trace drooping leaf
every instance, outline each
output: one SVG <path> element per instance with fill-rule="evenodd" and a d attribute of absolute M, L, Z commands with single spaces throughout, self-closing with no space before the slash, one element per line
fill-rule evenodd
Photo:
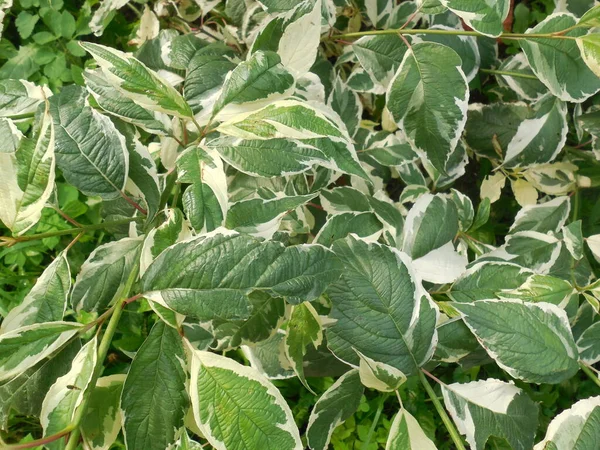
<path fill-rule="evenodd" d="M 51 264 L 47 266 L 31 290 L 21 303 L 10 311 L 3 321 L 0 327 L 0 334 L 15 330 L 23 326 L 39 323 L 61 321 L 65 312 L 68 295 L 71 287 L 71 278 L 69 266 L 65 252 L 61 252 Z"/>
<path fill-rule="evenodd" d="M 165 449 L 175 441 L 175 432 L 183 425 L 184 411 L 189 402 L 185 386 L 186 381 L 184 349 L 178 331 L 160 321 L 155 324 L 133 360 L 124 383 L 121 398 L 121 408 L 123 412 L 123 429 L 127 447 L 132 449 L 142 448 L 150 450 Z"/>
<path fill-rule="evenodd" d="M 12 380 L 0 386 L 0 426 L 6 429 L 8 419 L 11 414 L 11 409 L 22 415 L 39 417 L 44 397 L 53 383 L 69 371 L 72 361 L 82 346 L 77 338 L 62 349 L 28 369 Z"/>
<path fill-rule="evenodd" d="M 382 224 L 374 213 L 370 212 L 347 212 L 332 215 L 319 231 L 315 238 L 315 242 L 330 247 L 337 239 L 342 239 L 351 234 L 355 234 L 365 240 L 372 241 L 377 241 L 383 230 Z"/>
<path fill-rule="evenodd" d="M 437 43 L 420 43 L 412 46 L 412 50 L 407 51 L 387 93 L 387 106 L 399 128 L 417 152 L 427 157 L 438 171 L 445 173 L 446 162 L 456 146 L 466 122 L 469 93 L 466 79 L 461 67 L 461 59 L 455 51 L 448 47 Z"/>
<path fill-rule="evenodd" d="M 319 399 L 311 412 L 306 433 L 308 445 L 311 450 L 325 450 L 328 448 L 334 429 L 355 413 L 359 405 L 364 389 L 359 376 L 358 370 L 351 370 L 342 375 Z"/>
<path fill-rule="evenodd" d="M 303 364 L 307 349 L 311 344 L 316 350 L 323 340 L 323 331 L 320 317 L 314 308 L 308 301 L 299 305 L 293 306 L 290 316 L 284 342 L 285 353 L 291 363 L 295 373 L 304 385 L 310 390 L 304 374 L 304 369 Z"/>
<path fill-rule="evenodd" d="M 600 322 L 596 322 L 584 331 L 577 340 L 577 347 L 578 347 L 581 360 L 590 365 L 600 361 Z"/>
<path fill-rule="evenodd" d="M 214 448 L 221 450 L 229 449 L 241 445 L 247 448 L 271 447 L 283 450 L 301 450 L 302 446 L 298 430 L 289 407 L 277 389 L 269 380 L 252 368 L 240 364 L 229 358 L 211 353 L 192 349 L 190 393 L 195 422 L 204 436 Z"/>
<path fill-rule="evenodd" d="M 128 158 L 125 140 L 110 120 L 85 104 L 86 91 L 76 86 L 68 86 L 61 90 L 60 94 L 52 97 L 50 101 L 50 112 L 54 121 L 56 163 L 63 173 L 65 179 L 87 195 L 101 197 L 105 200 L 116 199 L 125 186 L 128 174 Z"/>
<path fill-rule="evenodd" d="M 3 179 L 4 186 L 0 191 L 0 218 L 4 224 L 16 234 L 22 234 L 38 222 L 42 215 L 42 211 L 54 188 L 56 158 L 55 153 L 55 134 L 52 119 L 46 110 L 43 114 L 32 139 L 26 138 L 21 139 L 17 151 L 13 153 L 0 152 L 0 175 Z"/>
<path fill-rule="evenodd" d="M 97 338 L 95 337 L 85 345 L 81 349 L 72 362 L 70 370 L 52 385 L 45 396 L 40 415 L 40 422 L 44 431 L 44 438 L 53 435 L 62 431 L 71 424 L 77 409 L 80 405 L 82 397 L 92 377 L 96 362 L 97 352 Z M 45 444 L 49 450 L 60 450 L 65 448 L 66 444 L 64 438 Z"/>
<path fill-rule="evenodd" d="M 529 382 L 555 384 L 572 377 L 578 370 L 578 353 L 571 331 L 566 313 L 556 306 L 548 303 L 524 303 L 518 300 L 482 300 L 471 303 L 457 303 L 453 305 L 462 315 L 464 321 L 482 345 L 497 364 L 513 377 Z"/>
<path fill-rule="evenodd" d="M 473 450 L 484 449 L 487 441 L 492 436 L 500 437 L 506 439 L 514 450 L 530 450 L 533 444 L 538 421 L 538 406 L 528 397 L 526 393 L 512 384 L 493 379 L 486 379 L 463 384 L 457 383 L 442 386 L 442 391 L 444 402 L 460 433 L 466 436 L 467 441 Z"/>
<path fill-rule="evenodd" d="M 0 381 L 7 381 L 13 379 L 53 353 L 77 334 L 82 325 L 71 322 L 49 322 L 29 325 L 0 335 Z"/>
<path fill-rule="evenodd" d="M 124 53 L 112 48 L 93 43 L 81 42 L 82 47 L 91 54 L 99 65 L 107 81 L 121 93 L 139 105 L 147 109 L 186 118 L 192 115 L 190 107 L 178 91 L 156 73 L 130 54 Z"/>
<path fill-rule="evenodd" d="M 384 392 L 395 392 L 406 380 L 406 376 L 399 370 L 389 365 L 374 360 L 364 355 L 358 351 L 356 351 L 360 359 L 359 368 L 359 373 L 362 384 L 369 388 Z"/>
<path fill-rule="evenodd" d="M 117 374 L 99 378 L 93 391 L 89 394 L 90 398 L 87 411 L 82 420 L 81 425 L 81 431 L 83 439 L 87 446 L 93 450 L 101 450 L 110 448 L 117 438 L 122 426 L 122 420 L 119 408 L 122 389 L 125 378 L 125 374 Z"/>
<path fill-rule="evenodd" d="M 71 297 L 71 303 L 75 311 L 102 312 L 121 295 L 134 263 L 139 257 L 143 238 L 125 238 L 120 240 L 101 245 L 94 250 L 82 266 L 75 283 Z"/>
<path fill-rule="evenodd" d="M 337 357 L 346 362 L 358 366 L 359 358 L 355 350 L 376 361 L 390 365 L 407 375 L 413 374 L 432 357 L 436 337 L 435 324 L 438 313 L 437 309 L 423 289 L 419 280 L 414 274 L 408 257 L 395 249 L 374 243 L 369 244 L 354 237 L 350 237 L 345 240 L 334 242 L 333 250 L 344 263 L 344 271 L 339 281 L 331 285 L 328 292 L 333 307 L 330 317 L 337 320 L 326 332 L 329 347 Z"/>
<path fill-rule="evenodd" d="M 45 86 L 39 86 L 25 80 L 8 79 L 0 80 L 0 117 L 14 118 L 25 117 L 34 114 L 40 103 L 52 96 L 52 92 Z"/>

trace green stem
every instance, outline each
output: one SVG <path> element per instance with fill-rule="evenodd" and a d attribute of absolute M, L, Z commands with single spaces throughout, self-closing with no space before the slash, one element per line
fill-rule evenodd
<path fill-rule="evenodd" d="M 445 410 L 427 379 L 422 371 L 419 371 L 419 376 L 420 380 L 428 394 L 449 433 L 455 445 L 458 450 L 466 450 L 461 438 L 451 420 L 448 416 Z"/>
<path fill-rule="evenodd" d="M 489 69 L 480 69 L 480 72 L 495 75 L 501 75 L 513 77 L 530 79 L 535 80 L 539 80 L 536 76 L 528 74 L 525 74 L 517 72 L 505 71 Z"/>
<path fill-rule="evenodd" d="M 4 450 L 19 450 L 37 447 L 53 442 L 69 434 L 73 430 L 73 426 L 68 426 L 68 427 L 57 433 L 50 436 L 29 442 L 26 443 L 10 445 L 3 447 Z"/>
<path fill-rule="evenodd" d="M 113 227 L 127 224 L 134 221 L 141 221 L 146 219 L 140 216 L 108 222 L 104 222 L 97 224 L 85 225 L 68 229 L 36 234 L 13 237 L 4 236 L 0 237 L 0 241 L 5 241 L 12 245 L 19 242 L 32 241 L 57 236 L 75 234 Z"/>
<path fill-rule="evenodd" d="M 386 394 L 381 396 L 379 400 L 379 405 L 372 423 L 370 428 L 366 439 L 361 447 L 361 450 L 367 450 L 375 430 L 383 410 L 384 404 L 386 400 L 390 394 Z"/>
<path fill-rule="evenodd" d="M 128 296 L 131 289 L 137 278 L 139 271 L 139 265 L 135 265 L 127 280 L 121 297 L 114 308 L 109 322 L 98 348 L 96 365 L 89 383 L 83 395 L 81 403 L 75 413 L 72 425 L 74 429 L 70 436 L 67 444 L 64 450 L 75 450 L 79 443 L 81 433 L 79 426 L 84 416 L 91 397 L 91 393 L 94 389 L 103 369 L 103 364 L 109 349 L 123 311 L 126 304 L 124 301 Z"/>
<path fill-rule="evenodd" d="M 476 31 L 452 30 L 430 29 L 388 29 L 386 30 L 377 30 L 356 32 L 329 36 L 322 40 L 332 40 L 352 38 L 365 36 L 382 35 L 413 35 L 418 34 L 441 35 L 464 36 L 487 37 Z M 577 38 L 570 36 L 566 36 L 559 34 L 565 31 L 554 33 L 533 33 L 529 34 L 521 33 L 502 33 L 497 39 L 509 39 L 513 40 L 528 39 L 561 39 L 574 40 Z"/>
<path fill-rule="evenodd" d="M 580 203 L 580 193 L 579 189 L 576 189 L 574 194 L 573 209 L 572 213 L 571 222 L 574 222 L 578 220 Z"/>
<path fill-rule="evenodd" d="M 600 387 L 600 379 L 585 363 L 581 362 L 579 364 L 584 373 L 599 387 Z"/>

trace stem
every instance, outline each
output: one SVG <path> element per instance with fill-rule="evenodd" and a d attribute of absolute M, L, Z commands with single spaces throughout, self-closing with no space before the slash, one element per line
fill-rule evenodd
<path fill-rule="evenodd" d="M 388 29 L 386 30 L 374 30 L 349 33 L 322 38 L 325 40 L 333 40 L 351 38 L 375 35 L 391 35 L 395 34 L 400 35 L 412 35 L 419 34 L 442 35 L 465 36 L 486 37 L 475 31 L 453 30 L 427 29 Z M 574 40 L 577 38 L 570 36 L 564 36 L 560 34 L 568 30 L 564 30 L 556 33 L 533 33 L 529 34 L 521 33 L 502 33 L 497 39 L 561 39 Z"/>
<path fill-rule="evenodd" d="M 419 378 L 424 387 L 433 403 L 436 409 L 448 431 L 455 445 L 458 450 L 466 450 L 461 438 L 456 429 L 454 425 L 448 416 L 444 408 L 441 404 L 438 398 L 430 384 L 422 371 L 419 371 Z"/>
<path fill-rule="evenodd" d="M 132 199 L 123 192 L 119 190 L 119 192 L 123 199 L 142 214 L 147 216 L 147 211 L 138 204 Z"/>
<path fill-rule="evenodd" d="M 600 387 L 600 380 L 596 374 L 585 364 L 585 363 L 581 362 L 579 364 L 584 373 L 599 387 Z"/>
<path fill-rule="evenodd" d="M 368 433 L 367 437 L 362 446 L 360 450 L 367 450 L 381 415 L 384 405 L 386 399 L 388 398 L 389 394 L 381 396 L 377 410 L 371 426 Z"/>
<path fill-rule="evenodd" d="M 495 75 L 500 75 L 520 78 L 524 78 L 528 79 L 539 80 L 536 76 L 528 74 L 525 74 L 517 72 L 505 71 L 489 69 L 480 69 L 480 72 Z"/>
<path fill-rule="evenodd" d="M 79 426 L 84 416 L 91 397 L 91 393 L 94 389 L 103 369 L 103 364 L 109 349 L 120 318 L 126 304 L 123 300 L 127 298 L 132 287 L 137 278 L 139 271 L 139 264 L 134 266 L 125 285 L 122 296 L 117 302 L 114 308 L 110 319 L 98 349 L 96 367 L 95 367 L 90 381 L 83 395 L 81 403 L 75 413 L 72 425 L 74 429 L 70 436 L 67 444 L 64 450 L 74 450 L 78 447 L 81 432 Z"/>
<path fill-rule="evenodd" d="M 5 450 L 18 450 L 31 448 L 41 446 L 55 441 L 69 434 L 73 430 L 74 426 L 68 426 L 68 427 L 57 433 L 53 435 L 43 438 L 29 442 L 21 444 L 9 445 L 2 448 Z"/>
<path fill-rule="evenodd" d="M 574 194 L 573 209 L 572 213 L 571 222 L 575 222 L 578 220 L 580 203 L 580 193 L 579 189 L 576 189 Z"/>
<path fill-rule="evenodd" d="M 3 240 L 9 243 L 8 246 L 13 245 L 18 242 L 22 242 L 42 239 L 50 237 L 74 234 L 91 231 L 127 224 L 133 221 L 140 221 L 146 219 L 142 217 L 134 217 L 130 218 L 107 222 L 103 222 L 98 224 L 84 225 L 77 227 L 64 230 L 60 230 L 49 232 L 30 235 L 26 235 L 17 237 L 12 237 L 4 236 L 0 237 L 0 242 Z"/>

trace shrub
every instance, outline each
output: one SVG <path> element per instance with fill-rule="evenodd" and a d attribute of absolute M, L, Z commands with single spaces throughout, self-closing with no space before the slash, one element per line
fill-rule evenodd
<path fill-rule="evenodd" d="M 531 12 L 525 3 L 446 0 L 344 2 L 340 0 L 231 0 L 129 5 L 140 20 L 125 27 L 124 2 L 105 0 L 97 7 L 19 2 L 14 25 L 24 43 L 0 70 L 11 78 L 0 81 L 0 126 L 4 146 L 0 155 L 0 218 L 5 225 L 0 335 L 0 421 L 9 450 L 40 445 L 55 449 L 123 447 L 136 450 L 199 448 L 207 444 L 219 449 L 383 448 L 394 449 L 473 448 L 597 448 L 600 402 L 597 363 L 600 359 L 600 283 L 597 278 L 600 255 L 600 168 L 598 96 L 600 89 L 600 7 L 584 1 L 541 6 Z M 34 62 L 49 42 L 62 42 L 68 54 L 54 47 L 51 52 L 59 68 Z M 125 32 L 105 38 L 107 26 Z M 36 64 L 24 70 L 24 54 Z"/>

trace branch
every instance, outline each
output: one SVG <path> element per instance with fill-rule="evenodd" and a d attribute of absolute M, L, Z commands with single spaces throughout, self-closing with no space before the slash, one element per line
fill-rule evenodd
<path fill-rule="evenodd" d="M 139 264 L 134 266 L 125 285 L 122 296 L 117 302 L 112 312 L 110 320 L 98 348 L 96 367 L 95 367 L 90 381 L 83 395 L 81 403 L 75 413 L 72 425 L 74 429 L 64 450 L 74 450 L 78 447 L 81 432 L 79 426 L 84 416 L 91 397 L 91 394 L 95 387 L 98 379 L 102 373 L 103 365 L 114 335 L 116 331 L 119 320 L 126 305 L 126 300 L 132 287 L 136 280 L 139 272 Z"/>
<path fill-rule="evenodd" d="M 419 378 L 433 403 L 453 441 L 457 450 L 466 450 L 461 438 L 451 420 L 448 416 L 445 410 L 423 372 L 426 373 L 440 383 L 440 381 L 427 372 L 423 371 L 419 371 Z"/>
<path fill-rule="evenodd" d="M 82 233 L 123 225 L 127 224 L 134 221 L 141 221 L 146 219 L 140 216 L 108 222 L 103 222 L 98 224 L 82 225 L 83 226 L 68 229 L 36 234 L 13 237 L 9 236 L 0 236 L 0 246 L 7 246 L 9 247 L 16 244 L 16 243 L 43 239 L 50 237 Z"/>
<path fill-rule="evenodd" d="M 600 387 L 600 380 L 598 376 L 592 371 L 592 369 L 582 362 L 579 363 L 579 364 L 584 373 L 598 386 Z"/>
<path fill-rule="evenodd" d="M 419 34 L 442 35 L 487 37 L 476 31 L 454 30 L 432 29 L 388 29 L 386 30 L 376 30 L 348 33 L 324 37 L 322 41 L 362 37 L 362 36 L 383 35 L 414 35 Z M 571 36 L 563 36 L 570 28 L 559 32 L 551 33 L 503 33 L 498 36 L 498 39 L 508 39 L 512 40 L 529 39 L 557 39 L 576 40 L 576 38 Z"/>
<path fill-rule="evenodd" d="M 524 78 L 529 79 L 538 80 L 538 79 L 535 75 L 525 74 L 517 72 L 506 71 L 489 69 L 480 69 L 480 72 L 489 74 L 494 75 L 500 75 L 520 78 Z"/>
<path fill-rule="evenodd" d="M 63 430 L 53 435 L 26 443 L 10 445 L 3 447 L 6 450 L 18 450 L 32 448 L 44 445 L 55 441 L 65 436 L 73 431 L 74 426 L 69 426 Z"/>

